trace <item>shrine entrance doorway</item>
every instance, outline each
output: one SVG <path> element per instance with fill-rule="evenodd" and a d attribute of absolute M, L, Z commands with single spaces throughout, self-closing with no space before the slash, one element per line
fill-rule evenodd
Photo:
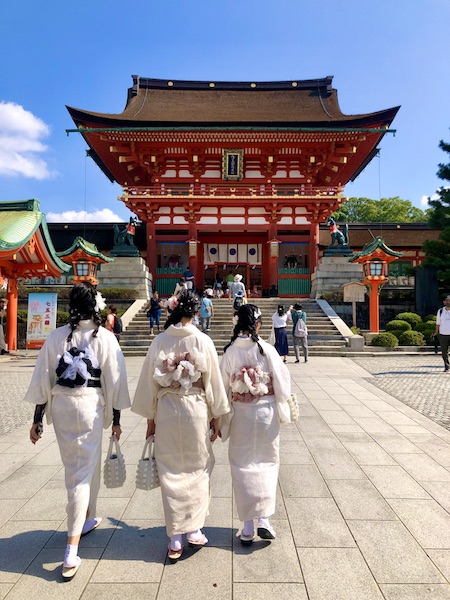
<path fill-rule="evenodd" d="M 204 278 L 204 288 L 212 287 L 217 273 L 223 278 L 223 290 L 226 291 L 227 277 L 231 275 L 241 274 L 243 278 L 243 282 L 250 297 L 261 297 L 261 265 L 251 264 L 246 262 L 232 263 L 214 263 L 214 265 L 205 265 Z"/>

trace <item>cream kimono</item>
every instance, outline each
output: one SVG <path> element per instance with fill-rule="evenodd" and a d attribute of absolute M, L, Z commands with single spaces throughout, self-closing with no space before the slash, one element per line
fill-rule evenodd
<path fill-rule="evenodd" d="M 210 419 L 229 413 L 229 402 L 221 379 L 217 354 L 211 339 L 192 325 L 180 326 L 172 325 L 152 342 L 143 365 L 132 407 L 133 411 L 148 419 L 155 420 L 156 427 L 155 440 L 155 454 L 161 486 L 167 533 L 169 537 L 197 530 L 203 527 L 208 512 L 210 496 L 210 475 L 215 464 L 210 441 Z"/>
<path fill-rule="evenodd" d="M 240 520 L 246 521 L 261 517 L 270 517 L 275 511 L 276 495 L 279 467 L 279 439 L 280 423 L 290 423 L 290 413 L 288 401 L 291 391 L 290 374 L 274 347 L 259 338 L 259 342 L 264 351 L 263 356 L 257 345 L 248 336 L 236 339 L 223 355 L 220 364 L 223 380 L 232 404 L 232 416 L 229 433 L 229 458 L 235 499 Z"/>
<path fill-rule="evenodd" d="M 37 405 L 46 404 L 47 423 L 53 423 L 65 471 L 65 483 L 68 494 L 68 537 L 81 534 L 87 511 L 92 518 L 96 513 L 96 504 L 100 481 L 102 427 L 107 428 L 112 424 L 113 408 L 120 410 L 130 407 L 126 369 L 122 352 L 114 334 L 100 326 L 96 338 L 92 336 L 96 326 L 92 320 L 81 321 L 73 333 L 71 342 L 66 341 L 70 331 L 69 325 L 58 328 L 51 333 L 39 353 L 29 388 L 24 400 Z M 57 368 L 61 368 L 61 358 L 68 366 L 62 377 L 74 380 L 81 375 L 87 379 L 86 384 L 67 387 L 58 384 Z M 93 375 L 88 372 L 82 357 L 87 357 Z M 78 357 L 68 353 L 73 347 L 82 352 Z M 90 379 L 95 387 L 87 386 Z"/>

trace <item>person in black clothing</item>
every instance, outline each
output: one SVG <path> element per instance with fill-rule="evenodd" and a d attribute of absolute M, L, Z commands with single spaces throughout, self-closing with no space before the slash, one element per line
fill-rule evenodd
<path fill-rule="evenodd" d="M 150 335 L 154 335 L 154 325 L 156 324 L 159 334 L 160 330 L 160 321 L 162 310 L 164 306 L 162 301 L 159 296 L 159 292 L 154 290 L 153 297 L 150 302 L 150 307 L 147 313 L 147 316 L 150 320 Z"/>

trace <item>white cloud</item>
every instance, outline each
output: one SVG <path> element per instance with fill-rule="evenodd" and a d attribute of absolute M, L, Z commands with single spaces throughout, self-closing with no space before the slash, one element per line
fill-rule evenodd
<path fill-rule="evenodd" d="M 425 195 L 423 195 L 420 200 L 420 206 L 427 208 L 428 206 L 428 199 L 429 197 Z"/>
<path fill-rule="evenodd" d="M 49 212 L 46 215 L 47 222 L 60 223 L 80 223 L 97 222 L 95 223 L 104 222 L 122 222 L 123 220 L 109 209 L 105 207 L 105 209 L 95 211 L 90 213 L 85 211 L 65 211 L 61 213 Z"/>
<path fill-rule="evenodd" d="M 46 162 L 36 155 L 45 152 L 49 148 L 39 140 L 49 135 L 49 127 L 40 119 L 16 103 L 10 102 L 0 102 L 0 176 L 11 177 L 23 177 L 41 180 L 55 176 L 55 173 L 50 170 Z"/>

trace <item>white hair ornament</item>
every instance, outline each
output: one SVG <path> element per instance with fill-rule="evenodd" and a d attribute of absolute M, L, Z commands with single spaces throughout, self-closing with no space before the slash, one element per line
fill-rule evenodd
<path fill-rule="evenodd" d="M 94 307 L 96 312 L 100 312 L 106 308 L 106 304 L 105 300 L 100 292 L 97 292 L 95 297 L 96 301 L 95 307 Z"/>

